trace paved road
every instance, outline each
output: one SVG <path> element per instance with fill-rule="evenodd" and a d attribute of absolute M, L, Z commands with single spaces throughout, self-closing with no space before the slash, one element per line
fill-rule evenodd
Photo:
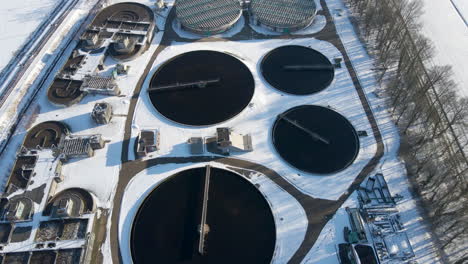
<path fill-rule="evenodd" d="M 175 15 L 174 9 L 169 14 L 161 44 L 153 54 L 137 85 L 131 100 L 128 116 L 125 127 L 125 132 L 121 157 L 122 167 L 118 184 L 115 195 L 111 219 L 112 223 L 111 230 L 111 247 L 113 263 L 122 263 L 118 237 L 118 224 L 121 204 L 124 190 L 131 178 L 146 168 L 162 164 L 175 163 L 192 163 L 217 162 L 242 169 L 257 171 L 265 175 L 295 198 L 305 210 L 309 222 L 304 240 L 288 263 L 294 264 L 302 261 L 315 243 L 322 229 L 351 194 L 360 184 L 377 166 L 384 153 L 384 147 L 381 134 L 367 98 L 341 40 L 338 35 L 328 8 L 324 0 L 320 0 L 324 10 L 320 14 L 326 15 L 327 23 L 325 29 L 318 33 L 307 35 L 268 36 L 256 33 L 247 24 L 240 33 L 229 39 L 221 39 L 207 38 L 199 40 L 182 39 L 172 30 L 171 22 Z M 158 55 L 173 41 L 185 42 L 208 41 L 233 41 L 257 39 L 270 39 L 311 38 L 311 37 L 330 42 L 342 53 L 345 65 L 349 72 L 368 119 L 372 127 L 373 135 L 377 143 L 377 150 L 375 155 L 359 174 L 346 192 L 336 201 L 318 199 L 304 194 L 274 171 L 260 164 L 234 158 L 229 158 L 217 156 L 158 158 L 146 161 L 129 161 L 128 153 L 130 149 L 131 127 L 137 101 L 144 81 Z"/>

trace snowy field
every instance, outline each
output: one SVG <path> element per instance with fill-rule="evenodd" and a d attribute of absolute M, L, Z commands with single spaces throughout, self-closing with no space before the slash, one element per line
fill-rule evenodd
<path fill-rule="evenodd" d="M 19 49 L 28 38 L 31 33 L 35 31 L 35 30 L 54 8 L 56 4 L 60 2 L 60 0 L 26 0 L 22 1 L 3 1 L 0 10 L 0 71 L 5 67 L 13 56 L 14 52 Z"/>
<path fill-rule="evenodd" d="M 468 0 L 421 0 L 424 4 L 423 13 L 421 20 L 423 24 L 422 33 L 426 36 L 431 39 L 434 44 L 436 53 L 433 63 L 439 65 L 452 65 L 454 72 L 454 80 L 457 84 L 461 95 L 468 96 L 468 24 Z"/>

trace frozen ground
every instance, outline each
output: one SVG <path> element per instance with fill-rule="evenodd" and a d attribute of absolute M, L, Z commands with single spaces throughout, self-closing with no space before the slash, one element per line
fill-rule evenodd
<path fill-rule="evenodd" d="M 60 0 L 25 0 L 23 1 L 3 1 L 0 10 L 0 71 L 8 64 L 9 60 L 13 57 L 13 53 L 21 47 L 23 43 L 27 40 L 29 35 L 34 31 L 54 8 L 56 4 L 60 2 Z"/>
<path fill-rule="evenodd" d="M 421 0 L 424 4 L 424 13 L 420 19 L 423 24 L 422 33 L 431 39 L 435 46 L 436 55 L 434 59 L 433 63 L 439 65 L 452 65 L 454 72 L 454 79 L 458 85 L 459 90 L 461 95 L 468 96 L 468 62 L 468 27 L 468 0 Z"/>

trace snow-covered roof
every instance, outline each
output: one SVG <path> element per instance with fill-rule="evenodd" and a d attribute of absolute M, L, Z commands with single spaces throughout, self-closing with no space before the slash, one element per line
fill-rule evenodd
<path fill-rule="evenodd" d="M 235 23 L 240 17 L 242 13 L 240 2 L 237 0 L 177 0 L 175 5 L 177 17 L 180 22 L 183 26 L 195 31 L 210 32 L 216 32 L 227 28 Z"/>
<path fill-rule="evenodd" d="M 316 10 L 316 5 L 314 0 L 251 0 L 251 11 L 258 21 L 263 24 L 273 27 L 284 28 L 293 28 L 302 26 L 306 26 L 311 23 L 311 22 L 315 16 Z"/>

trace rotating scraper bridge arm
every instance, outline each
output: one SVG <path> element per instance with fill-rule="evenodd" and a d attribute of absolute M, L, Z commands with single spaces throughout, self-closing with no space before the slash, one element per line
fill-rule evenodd
<path fill-rule="evenodd" d="M 212 85 L 220 82 L 220 78 L 216 78 L 218 79 L 201 80 L 192 82 L 179 83 L 179 82 L 172 84 L 154 87 L 149 88 L 148 91 L 151 92 L 160 92 L 176 90 L 183 89 L 188 89 L 199 88 L 199 89 L 207 87 L 208 85 Z"/>
<path fill-rule="evenodd" d="M 199 253 L 202 255 L 206 254 L 205 249 L 205 244 L 206 236 L 208 232 L 208 227 L 206 223 L 207 210 L 208 202 L 209 187 L 211 174 L 211 168 L 208 164 L 206 167 L 205 181 L 204 188 L 203 202 L 201 218 L 200 225 L 200 231 L 199 229 L 200 235 L 198 249 Z"/>
<path fill-rule="evenodd" d="M 333 70 L 334 67 L 329 65 L 325 65 L 325 64 L 323 65 L 286 65 L 282 66 L 283 70 L 288 71 L 314 71 L 329 70 Z"/>
<path fill-rule="evenodd" d="M 313 139 L 321 142 L 328 145 L 330 144 L 330 141 L 326 138 L 306 128 L 301 125 L 296 121 L 288 118 L 285 114 L 281 114 L 283 115 L 279 115 L 279 119 L 287 122 L 297 128 L 303 131 L 313 138 Z"/>

